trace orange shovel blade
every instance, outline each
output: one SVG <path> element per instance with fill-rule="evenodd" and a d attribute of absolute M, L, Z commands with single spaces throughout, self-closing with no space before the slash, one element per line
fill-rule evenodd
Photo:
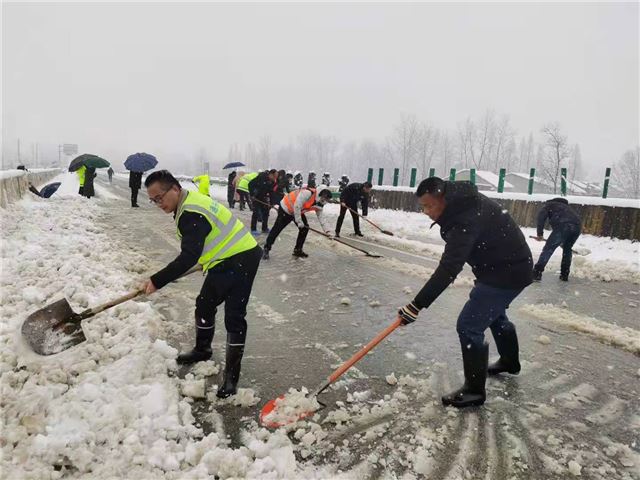
<path fill-rule="evenodd" d="M 297 415 L 297 417 L 291 417 L 286 419 L 270 420 L 267 418 L 276 408 L 276 401 L 279 399 L 284 399 L 284 394 L 275 399 L 269 400 L 262 408 L 259 416 L 260 424 L 265 427 L 270 428 L 277 428 L 291 424 L 301 420 L 314 414 L 315 411 L 302 412 Z"/>

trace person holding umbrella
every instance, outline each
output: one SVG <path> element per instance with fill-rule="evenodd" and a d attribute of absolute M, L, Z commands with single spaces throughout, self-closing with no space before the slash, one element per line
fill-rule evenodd
<path fill-rule="evenodd" d="M 155 168 L 157 164 L 157 160 L 153 155 L 145 153 L 136 153 L 129 156 L 124 163 L 125 168 L 130 171 L 129 182 L 129 186 L 131 190 L 131 208 L 138 208 L 137 200 L 138 192 L 142 184 L 142 176 L 143 172 Z"/>
<path fill-rule="evenodd" d="M 94 178 L 97 176 L 95 167 L 86 167 L 84 185 L 83 193 L 86 198 L 90 198 L 95 196 L 94 183 Z"/>
<path fill-rule="evenodd" d="M 78 190 L 79 195 L 84 196 L 84 189 L 85 181 L 86 167 L 83 165 L 75 171 L 78 178 L 79 184 L 79 192 Z"/>
<path fill-rule="evenodd" d="M 175 280 L 197 263 L 201 265 L 206 275 L 201 291 L 196 300 L 195 317 L 196 340 L 194 348 L 189 352 L 180 354 L 177 359 L 178 364 L 188 364 L 209 360 L 212 356 L 211 344 L 214 336 L 215 318 L 218 307 L 224 302 L 227 337 L 224 379 L 216 394 L 221 399 L 236 394 L 247 332 L 246 309 L 262 254 L 262 250 L 246 227 L 223 205 L 199 192 L 184 190 L 174 176 L 167 169 L 151 173 L 144 181 L 150 200 L 168 214 L 173 214 L 181 242 L 181 251 L 177 258 L 149 278 L 142 286 L 147 295 Z"/>
<path fill-rule="evenodd" d="M 233 209 L 235 205 L 235 190 L 234 181 L 236 177 L 237 173 L 234 169 L 228 176 L 227 193 L 227 199 L 229 206 L 229 208 Z"/>

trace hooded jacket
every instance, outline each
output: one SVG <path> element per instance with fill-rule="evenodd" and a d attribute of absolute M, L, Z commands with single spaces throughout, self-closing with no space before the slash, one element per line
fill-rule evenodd
<path fill-rule="evenodd" d="M 580 219 L 576 213 L 569 205 L 567 199 L 558 197 L 547 201 L 541 209 L 539 210 L 537 218 L 537 235 L 541 237 L 543 236 L 544 226 L 548 218 L 551 228 L 555 229 L 562 224 L 570 224 L 580 226 L 581 222 Z"/>
<path fill-rule="evenodd" d="M 532 283 L 532 270 L 533 264 L 531 252 L 519 227 L 507 212 L 499 204 L 479 193 L 476 187 L 469 182 L 445 182 L 445 194 L 446 207 L 436 222 L 440 227 L 440 234 L 446 244 L 438 267 L 414 300 L 414 304 L 420 308 L 427 308 L 455 279 L 461 271 L 465 263 L 469 263 L 478 282 L 497 288 L 514 290 L 523 288 Z"/>

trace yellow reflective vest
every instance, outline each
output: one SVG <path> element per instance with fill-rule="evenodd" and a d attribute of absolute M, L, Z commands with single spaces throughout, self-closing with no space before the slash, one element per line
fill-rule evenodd
<path fill-rule="evenodd" d="M 203 271 L 210 269 L 224 260 L 242 252 L 249 250 L 257 246 L 257 242 L 241 221 L 235 218 L 229 209 L 211 198 L 194 191 L 183 189 L 175 218 L 176 226 L 178 226 L 181 215 L 186 211 L 199 213 L 211 224 L 211 230 L 205 239 L 204 247 L 198 262 L 203 267 Z M 182 237 L 178 228 L 178 238 Z"/>
<path fill-rule="evenodd" d="M 238 180 L 237 190 L 243 191 L 248 193 L 249 191 L 249 182 L 258 176 L 259 172 L 251 172 L 253 173 L 248 173 L 241 177 L 239 181 Z"/>
<path fill-rule="evenodd" d="M 204 174 L 203 175 L 197 176 L 193 178 L 193 180 L 198 186 L 198 192 L 204 195 L 209 196 L 210 179 L 208 174 Z"/>
<path fill-rule="evenodd" d="M 84 186 L 85 182 L 86 166 L 83 165 L 81 168 L 76 171 L 77 177 L 78 175 L 79 184 L 81 187 Z"/>

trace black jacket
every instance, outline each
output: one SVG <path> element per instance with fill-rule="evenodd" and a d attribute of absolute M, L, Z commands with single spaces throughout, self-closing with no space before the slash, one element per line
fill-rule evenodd
<path fill-rule="evenodd" d="M 357 204 L 360 200 L 362 207 L 362 215 L 367 217 L 368 211 L 368 207 L 369 195 L 363 191 L 363 184 L 359 183 L 351 183 L 344 188 L 340 195 L 340 201 L 346 204 L 353 209 L 357 209 Z"/>
<path fill-rule="evenodd" d="M 271 193 L 275 184 L 270 180 L 268 171 L 264 171 L 259 173 L 257 177 L 250 181 L 248 186 L 249 190 L 251 196 L 260 200 L 267 203 L 267 198 Z"/>
<path fill-rule="evenodd" d="M 142 172 L 138 172 L 130 171 L 129 182 L 129 187 L 132 189 L 140 189 L 142 184 Z"/>
<path fill-rule="evenodd" d="M 521 289 L 532 283 L 532 255 L 521 230 L 505 209 L 492 200 L 479 193 L 476 187 L 469 182 L 445 182 L 445 194 L 446 208 L 436 223 L 440 224 L 440 233 L 446 245 L 438 267 L 414 300 L 415 305 L 421 308 L 426 308 L 442 293 L 461 271 L 465 263 L 469 263 L 478 282 L 494 287 L 506 289 Z"/>
<path fill-rule="evenodd" d="M 235 188 L 233 184 L 233 180 L 234 181 L 237 174 L 237 172 L 233 171 L 228 176 L 228 183 L 227 187 L 228 191 L 233 192 L 235 192 Z"/>
<path fill-rule="evenodd" d="M 182 236 L 181 243 L 181 251 L 179 255 L 163 269 L 151 276 L 151 280 L 156 288 L 161 288 L 173 281 L 185 273 L 196 264 L 202 253 L 206 237 L 211 232 L 211 226 L 207 220 L 200 214 L 194 212 L 184 211 L 179 219 L 178 228 Z"/>
<path fill-rule="evenodd" d="M 556 198 L 546 201 L 544 205 L 539 211 L 537 218 L 537 235 L 542 237 L 545 223 L 548 219 L 553 230 L 562 224 L 571 224 L 580 226 L 581 222 L 576 212 L 569 206 L 568 201 L 564 198 Z"/>

